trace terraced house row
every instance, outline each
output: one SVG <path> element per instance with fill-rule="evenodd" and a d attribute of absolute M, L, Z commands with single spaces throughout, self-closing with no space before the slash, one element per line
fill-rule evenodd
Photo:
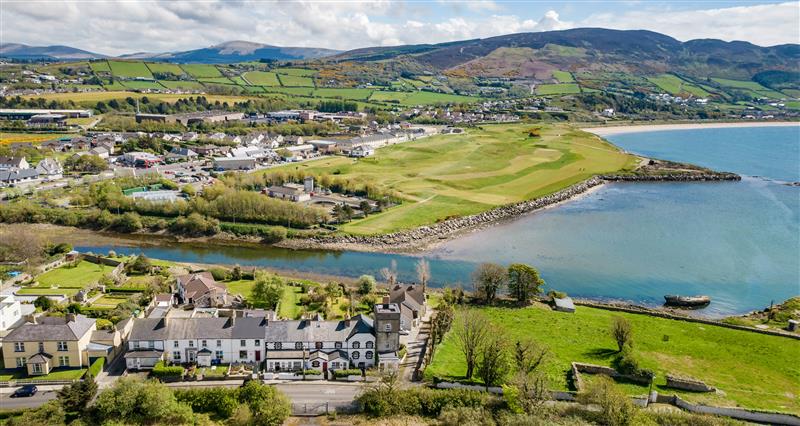
<path fill-rule="evenodd" d="M 368 368 L 377 367 L 382 370 L 397 368 L 401 317 L 401 306 L 395 303 L 384 303 L 374 306 L 374 319 L 362 315 L 340 320 L 325 320 L 318 316 L 310 319 L 296 320 L 272 320 L 269 315 L 236 317 L 190 318 L 149 318 L 135 319 L 127 342 L 126 365 L 129 370 L 152 369 L 160 360 L 178 364 L 195 363 L 203 367 L 215 364 L 242 363 L 256 365 L 267 371 L 279 372 L 306 369 L 319 369 L 323 371 L 352 368 Z"/>

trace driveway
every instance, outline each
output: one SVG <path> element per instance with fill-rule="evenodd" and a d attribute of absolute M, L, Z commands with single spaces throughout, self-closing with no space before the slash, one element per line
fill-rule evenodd
<path fill-rule="evenodd" d="M 417 377 L 417 371 L 421 368 L 424 358 L 430 331 L 430 319 L 434 311 L 429 308 L 427 313 L 422 319 L 420 327 L 412 331 L 407 340 L 406 345 L 407 351 L 405 359 L 400 366 L 402 373 L 402 380 L 407 383 L 420 381 L 422 377 Z"/>

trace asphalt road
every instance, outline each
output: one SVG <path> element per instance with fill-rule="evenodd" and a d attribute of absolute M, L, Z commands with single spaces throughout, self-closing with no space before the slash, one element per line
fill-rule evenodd
<path fill-rule="evenodd" d="M 354 384 L 340 385 L 327 382 L 325 383 L 312 384 L 296 383 L 283 383 L 274 385 L 289 397 L 293 403 L 316 403 L 329 402 L 334 403 L 349 402 L 353 401 L 363 386 Z"/>
<path fill-rule="evenodd" d="M 39 407 L 48 401 L 57 398 L 56 391 L 52 390 L 40 390 L 36 395 L 29 397 L 11 398 L 11 393 L 4 393 L 0 394 L 0 410 L 13 410 Z"/>

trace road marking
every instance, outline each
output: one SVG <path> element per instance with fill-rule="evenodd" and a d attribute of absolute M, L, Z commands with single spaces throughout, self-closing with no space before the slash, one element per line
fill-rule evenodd
<path fill-rule="evenodd" d="M 333 389 L 329 389 L 331 388 L 327 389 L 323 392 L 323 393 L 327 395 L 332 395 L 336 393 L 337 392 Z"/>

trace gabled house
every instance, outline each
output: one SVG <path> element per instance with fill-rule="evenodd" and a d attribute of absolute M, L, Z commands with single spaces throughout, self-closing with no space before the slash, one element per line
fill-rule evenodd
<path fill-rule="evenodd" d="M 24 157 L 14 157 L 0 156 L 0 170 L 20 170 L 29 169 L 30 165 Z"/>
<path fill-rule="evenodd" d="M 389 303 L 399 304 L 401 310 L 401 314 L 400 325 L 402 330 L 409 331 L 413 328 L 419 326 L 426 312 L 426 304 L 425 291 L 424 287 L 420 285 L 410 284 L 406 285 L 402 284 L 397 284 L 390 289 L 390 294 L 388 298 Z"/>
<path fill-rule="evenodd" d="M 0 186 L 15 186 L 19 184 L 36 182 L 40 179 L 38 171 L 35 169 L 26 168 L 28 169 L 22 169 L 0 170 Z"/>
<path fill-rule="evenodd" d="M 196 307 L 216 307 L 228 305 L 228 295 L 227 288 L 222 284 L 217 283 L 210 272 L 200 272 L 198 273 L 192 273 L 176 277 L 178 294 L 181 303 L 194 305 Z"/>
<path fill-rule="evenodd" d="M 105 159 L 109 158 L 109 150 L 103 147 L 95 147 L 88 151 L 90 155 L 95 155 L 103 159 Z"/>
<path fill-rule="evenodd" d="M 38 163 L 35 169 L 39 174 L 40 178 L 48 180 L 54 180 L 59 179 L 63 177 L 63 168 L 61 164 L 56 159 L 50 158 L 45 158 Z"/>
<path fill-rule="evenodd" d="M 47 317 L 33 318 L 33 322 L 26 323 L 11 331 L 4 339 L 3 355 L 6 368 L 25 368 L 29 375 L 48 375 L 52 369 L 58 367 L 72 367 L 77 368 L 90 365 L 90 360 L 86 350 L 91 341 L 92 334 L 96 329 L 95 320 L 82 315 L 68 314 L 64 317 Z"/>
<path fill-rule="evenodd" d="M 171 149 L 169 153 L 167 153 L 165 157 L 167 161 L 191 161 L 197 159 L 198 153 L 189 148 L 176 146 Z"/>

